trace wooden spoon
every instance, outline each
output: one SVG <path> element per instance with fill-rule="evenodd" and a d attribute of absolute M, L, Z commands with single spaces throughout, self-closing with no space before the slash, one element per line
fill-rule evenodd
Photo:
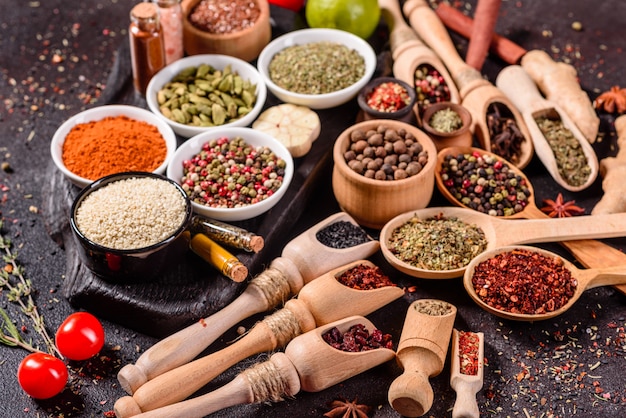
<path fill-rule="evenodd" d="M 626 264 L 626 254 L 616 248 L 599 241 L 587 239 L 586 240 L 566 241 L 560 243 L 585 267 L 602 267 L 614 265 L 622 265 Z M 469 208 L 453 196 L 447 189 L 443 183 L 440 171 L 442 162 L 446 155 L 453 155 L 476 152 L 487 153 L 486 151 L 475 148 L 452 147 L 441 151 L 438 154 L 437 166 L 435 170 L 436 184 L 438 189 L 447 200 L 454 205 L 462 207 Z M 517 170 L 512 164 L 507 163 L 511 169 L 525 180 L 530 193 L 528 200 L 529 204 L 522 211 L 510 216 L 503 216 L 502 219 L 543 219 L 549 217 L 536 206 L 532 184 L 521 170 Z M 615 288 L 626 295 L 626 285 L 619 285 Z M 492 153 L 488 153 L 489 155 L 499 158 L 501 158 Z"/>
<path fill-rule="evenodd" d="M 441 60 L 432 50 L 421 41 L 415 32 L 405 21 L 398 0 L 378 0 L 382 15 L 389 28 L 390 45 L 393 61 L 393 73 L 395 77 L 415 87 L 415 75 L 416 69 L 424 65 L 430 66 L 440 74 L 449 89 L 450 97 L 449 101 L 453 103 L 459 103 L 460 99 L 458 90 L 451 76 Z M 414 111 L 418 121 L 421 121 L 421 115 L 417 104 Z"/>
<path fill-rule="evenodd" d="M 138 418 L 201 418 L 228 407 L 236 405 L 276 401 L 295 396 L 301 389 L 310 392 L 318 392 L 341 382 L 390 360 L 395 357 L 395 352 L 389 349 L 381 348 L 358 352 L 346 352 L 335 349 L 323 340 L 322 335 L 335 326 L 342 332 L 346 332 L 352 325 L 363 324 L 370 333 L 377 328 L 367 319 L 360 316 L 352 316 L 310 331 L 297 337 L 288 344 L 284 353 L 280 352 L 273 354 L 267 362 L 260 363 L 242 372 L 224 386 L 209 393 L 181 402 L 159 408 L 143 413 L 136 411 Z M 258 386 L 268 390 L 263 393 L 258 393 Z M 122 416 L 116 407 L 117 416 Z M 277 393 L 277 388 L 284 389 Z"/>
<path fill-rule="evenodd" d="M 146 411 L 183 400 L 208 383 L 220 374 L 238 362 L 253 355 L 283 347 L 290 341 L 302 333 L 319 326 L 353 315 L 366 315 L 380 308 L 403 295 L 404 291 L 400 287 L 389 286 L 368 290 L 357 290 L 339 283 L 336 278 L 347 270 L 360 264 L 374 268 L 374 264 L 366 260 L 359 260 L 338 268 L 304 286 L 297 299 L 291 299 L 285 304 L 285 308 L 267 317 L 252 328 L 250 332 L 226 348 L 175 368 L 160 375 L 140 386 L 131 397 L 120 398 L 118 409 L 124 417 L 130 416 L 131 411 Z"/>
<path fill-rule="evenodd" d="M 477 153 L 495 158 L 508 165 L 509 169 L 519 176 L 525 181 L 530 193 L 528 197 L 528 203 L 521 212 L 514 213 L 513 215 L 501 216 L 498 218 L 505 218 L 518 219 L 522 218 L 527 219 L 546 218 L 547 216 L 536 205 L 534 197 L 534 190 L 532 185 L 526 175 L 517 167 L 496 154 L 479 148 L 469 147 L 448 147 L 439 152 L 437 158 L 437 164 L 435 170 L 435 182 L 438 189 L 445 198 L 453 205 L 470 209 L 470 207 L 464 204 L 453 196 L 445 185 L 441 175 L 441 169 L 446 156 L 450 155 L 455 156 L 462 154 L 470 154 Z"/>
<path fill-rule="evenodd" d="M 191 361 L 225 332 L 243 320 L 255 314 L 270 310 L 299 292 L 303 286 L 322 274 L 352 261 L 369 257 L 378 250 L 379 244 L 375 239 L 362 244 L 342 249 L 336 249 L 322 244 L 316 237 L 316 233 L 331 224 L 342 221 L 358 225 L 346 212 L 339 212 L 328 217 L 293 239 L 284 247 L 282 256 L 275 259 L 267 269 L 252 280 L 242 294 L 221 310 L 167 337 L 145 351 L 134 364 L 125 365 L 118 373 L 118 379 L 123 389 L 131 395 L 143 384 L 159 375 Z"/>
<path fill-rule="evenodd" d="M 403 11 L 413 28 L 425 43 L 437 53 L 448 69 L 459 90 L 461 98 L 461 104 L 472 112 L 473 129 L 482 147 L 486 150 L 491 151 L 491 137 L 487 123 L 487 115 L 491 104 L 503 105 L 509 111 L 525 139 L 522 143 L 521 154 L 515 165 L 520 168 L 525 168 L 533 157 L 533 145 L 524 120 L 519 112 L 506 96 L 498 88 L 483 77 L 480 72 L 466 63 L 459 55 L 453 42 L 445 27 L 436 14 L 425 0 L 407 0 L 403 6 Z"/>
<path fill-rule="evenodd" d="M 477 369 L 476 374 L 472 375 L 461 373 L 460 360 L 461 348 L 459 343 L 460 337 L 459 330 L 453 329 L 452 337 L 451 360 L 451 372 L 450 385 L 455 390 L 457 395 L 452 412 L 452 418 L 480 418 L 479 410 L 476 399 L 476 395 L 483 385 L 484 369 L 484 335 L 482 332 L 474 333 L 478 339 L 478 344 Z"/>
<path fill-rule="evenodd" d="M 467 208 L 443 207 L 432 207 L 408 212 L 397 216 L 387 223 L 381 231 L 381 249 L 384 256 L 391 265 L 404 273 L 414 277 L 432 279 L 444 279 L 460 277 L 464 274 L 466 267 L 444 270 L 432 270 L 420 268 L 400 260 L 390 251 L 388 243 L 394 231 L 414 217 L 421 219 L 428 219 L 440 215 L 446 218 L 456 218 L 469 225 L 473 225 L 479 228 L 484 232 L 487 244 L 483 252 L 493 250 L 502 246 L 517 244 L 552 242 L 597 238 L 612 238 L 624 236 L 626 232 L 626 213 L 560 218 L 524 219 L 512 221 L 489 215 Z"/>
<path fill-rule="evenodd" d="M 601 286 L 621 284 L 626 283 L 626 265 L 592 269 L 578 269 L 574 264 L 552 252 L 538 248 L 526 246 L 506 246 L 489 251 L 484 253 L 472 260 L 466 269 L 463 280 L 466 291 L 478 305 L 488 312 L 502 318 L 519 321 L 538 321 L 553 318 L 563 313 L 572 307 L 582 294 L 586 290 Z M 560 260 L 563 264 L 571 273 L 572 277 L 577 280 L 577 286 L 574 294 L 565 305 L 553 311 L 539 314 L 527 314 L 513 313 L 495 308 L 484 302 L 477 294 L 473 287 L 472 280 L 476 266 L 480 263 L 495 256 L 500 253 L 510 252 L 515 250 L 524 250 L 533 251 L 548 257 Z"/>
<path fill-rule="evenodd" d="M 531 136 L 536 153 L 555 181 L 564 189 L 576 192 L 586 189 L 595 181 L 599 170 L 599 165 L 596 153 L 581 131 L 559 105 L 544 98 L 533 81 L 525 70 L 520 65 L 511 65 L 504 68 L 497 77 L 496 84 L 507 96 L 522 114 Z M 582 149 L 591 170 L 590 175 L 584 183 L 579 185 L 572 185 L 563 177 L 559 171 L 554 154 L 547 139 L 539 127 L 536 120 L 541 117 L 546 117 L 553 120 L 560 120 L 565 128 L 569 129 Z"/>

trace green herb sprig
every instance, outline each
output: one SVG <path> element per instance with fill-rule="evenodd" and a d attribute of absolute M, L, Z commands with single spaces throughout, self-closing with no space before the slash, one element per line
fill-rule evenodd
<path fill-rule="evenodd" d="M 53 340 L 48 333 L 45 325 L 43 316 L 39 313 L 32 296 L 33 290 L 31 281 L 25 277 L 24 270 L 17 262 L 17 253 L 12 250 L 12 241 L 1 233 L 3 223 L 0 219 L 0 252 L 5 265 L 0 271 L 0 287 L 2 294 L 6 294 L 7 300 L 18 305 L 21 312 L 25 315 L 32 325 L 34 330 L 39 334 L 44 343 L 49 354 L 62 358 Z M 0 308 L 0 343 L 13 347 L 17 346 L 32 352 L 42 352 L 32 341 L 25 341 L 18 329 L 4 309 Z"/>

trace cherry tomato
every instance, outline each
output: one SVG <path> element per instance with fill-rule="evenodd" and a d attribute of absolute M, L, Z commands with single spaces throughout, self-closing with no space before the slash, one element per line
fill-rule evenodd
<path fill-rule="evenodd" d="M 103 347 L 105 338 L 103 327 L 97 318 L 91 314 L 86 312 L 77 312 L 68 316 L 60 326 L 56 333 L 55 339 L 57 347 L 61 354 L 71 360 L 85 360 L 90 358 L 97 354 Z"/>
<path fill-rule="evenodd" d="M 53 397 L 62 391 L 67 383 L 68 373 L 66 365 L 59 359 L 49 354 L 37 352 L 30 354 L 23 359 L 18 368 L 17 375 L 18 381 L 23 390 L 32 397 L 38 399 L 45 399 Z"/>

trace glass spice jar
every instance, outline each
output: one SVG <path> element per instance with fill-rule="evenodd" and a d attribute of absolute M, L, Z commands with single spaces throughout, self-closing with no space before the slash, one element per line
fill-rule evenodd
<path fill-rule="evenodd" d="M 144 96 L 147 86 L 152 76 L 165 66 L 165 54 L 162 29 L 159 22 L 157 6 L 154 3 L 142 2 L 133 7 L 130 13 L 130 24 L 129 29 L 131 60 L 134 86 L 136 90 Z"/>
<path fill-rule="evenodd" d="M 183 57 L 184 53 L 183 38 L 183 13 L 181 5 L 181 0 L 152 0 L 157 5 L 160 23 L 163 33 L 165 53 L 165 59 L 167 65 Z"/>

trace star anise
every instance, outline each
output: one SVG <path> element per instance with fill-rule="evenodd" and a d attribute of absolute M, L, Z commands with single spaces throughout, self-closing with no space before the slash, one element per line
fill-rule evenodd
<path fill-rule="evenodd" d="M 324 414 L 324 417 L 331 418 L 368 418 L 368 414 L 372 408 L 366 405 L 357 403 L 357 398 L 350 402 L 343 398 L 339 398 L 329 403 L 330 411 Z"/>
<path fill-rule="evenodd" d="M 626 113 L 626 88 L 621 88 L 617 86 L 612 86 L 610 90 L 602 93 L 595 99 L 593 104 L 596 109 L 601 109 L 609 113 L 613 113 L 617 112 L 619 114 Z"/>
<path fill-rule="evenodd" d="M 560 192 L 555 200 L 549 199 L 544 199 L 543 202 L 545 206 L 541 208 L 541 211 L 545 213 L 549 216 L 553 218 L 558 217 L 558 218 L 575 216 L 576 215 L 580 215 L 584 213 L 585 209 L 575 205 L 575 200 L 568 201 L 564 201 L 563 197 Z"/>

